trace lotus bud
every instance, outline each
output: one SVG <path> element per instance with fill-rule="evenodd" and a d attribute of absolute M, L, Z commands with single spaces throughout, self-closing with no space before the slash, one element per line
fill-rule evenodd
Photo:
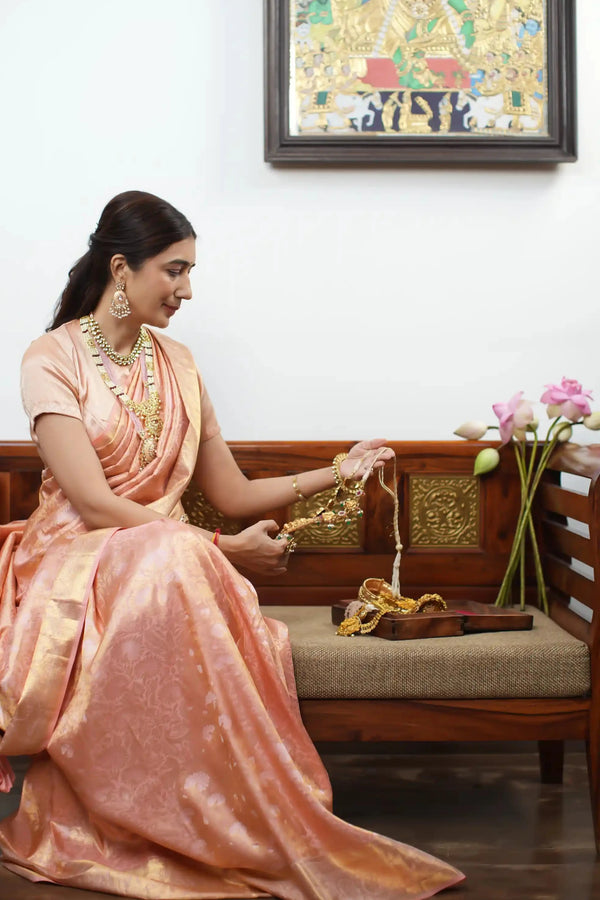
<path fill-rule="evenodd" d="M 551 404 L 547 406 L 547 414 L 549 418 L 555 418 L 561 415 L 562 411 L 561 404 Z"/>
<path fill-rule="evenodd" d="M 483 422 L 479 420 L 471 420 L 464 423 L 454 431 L 454 434 L 468 440 L 478 440 L 485 435 L 489 427 Z"/>
<path fill-rule="evenodd" d="M 584 416 L 583 422 L 586 428 L 590 430 L 600 430 L 600 411 L 593 411 L 590 415 Z"/>
<path fill-rule="evenodd" d="M 526 430 L 534 433 L 537 432 L 539 425 L 539 421 L 536 417 L 526 426 Z"/>
<path fill-rule="evenodd" d="M 558 426 L 556 431 L 557 441 L 562 443 L 567 442 L 571 439 L 573 431 L 570 423 L 566 423 Z"/>
<path fill-rule="evenodd" d="M 484 448 L 477 456 L 475 460 L 473 474 L 476 475 L 482 475 L 492 471 L 496 468 L 500 460 L 500 455 L 497 449 L 493 448 Z"/>

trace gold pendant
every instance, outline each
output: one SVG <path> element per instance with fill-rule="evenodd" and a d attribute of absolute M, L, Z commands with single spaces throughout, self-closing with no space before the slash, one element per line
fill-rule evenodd
<path fill-rule="evenodd" d="M 143 438 L 140 450 L 140 469 L 142 469 L 156 458 L 157 454 L 157 440 L 152 436 L 147 435 Z"/>
<path fill-rule="evenodd" d="M 147 416 L 145 420 L 145 430 L 151 435 L 156 438 L 160 437 L 163 427 L 163 422 L 160 416 L 160 412 L 159 410 L 154 413 Z"/>

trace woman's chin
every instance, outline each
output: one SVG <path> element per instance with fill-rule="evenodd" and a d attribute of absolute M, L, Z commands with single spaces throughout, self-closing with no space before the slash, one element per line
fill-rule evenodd
<path fill-rule="evenodd" d="M 178 307 L 172 307 L 167 305 L 163 305 L 161 309 L 161 327 L 167 327 L 173 317 L 178 311 Z"/>
<path fill-rule="evenodd" d="M 166 312 L 161 311 L 161 312 L 157 314 L 152 317 L 149 317 L 145 323 L 148 327 L 163 329 L 167 328 L 170 324 L 171 318 Z"/>

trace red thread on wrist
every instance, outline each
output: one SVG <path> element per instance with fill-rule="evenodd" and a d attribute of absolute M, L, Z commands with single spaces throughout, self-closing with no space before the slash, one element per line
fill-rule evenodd
<path fill-rule="evenodd" d="M 213 537 L 212 538 L 212 543 L 213 543 L 217 546 L 218 546 L 219 538 L 221 533 L 221 529 L 217 528 L 214 533 Z"/>

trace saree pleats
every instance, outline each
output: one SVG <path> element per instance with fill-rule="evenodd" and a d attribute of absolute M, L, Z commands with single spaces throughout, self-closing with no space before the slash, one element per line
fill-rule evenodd
<path fill-rule="evenodd" d="M 192 473 L 200 438 L 201 391 L 195 369 L 181 347 L 161 337 L 155 352 L 161 394 L 170 404 L 158 458 L 140 473 L 136 457 L 140 442 L 128 418 L 113 406 L 104 420 L 96 407 L 90 433 L 113 489 L 171 516 L 140 527 L 88 532 L 70 506 L 46 471 L 39 510 L 26 527 L 7 528 L 0 563 L 3 591 L 0 609 L 0 724 L 5 732 L 0 753 L 34 755 L 17 813 L 0 824 L 3 864 L 25 877 L 153 900 L 276 896 L 288 900 L 419 900 L 463 879 L 456 869 L 416 849 L 352 826 L 332 816 L 329 778 L 300 720 L 286 626 L 261 615 L 253 588 L 200 532 L 179 522 L 180 497 Z M 78 361 L 79 394 L 85 393 L 87 415 L 96 386 L 75 332 L 66 332 Z M 54 514 L 57 526 L 54 536 L 47 517 Z"/>

